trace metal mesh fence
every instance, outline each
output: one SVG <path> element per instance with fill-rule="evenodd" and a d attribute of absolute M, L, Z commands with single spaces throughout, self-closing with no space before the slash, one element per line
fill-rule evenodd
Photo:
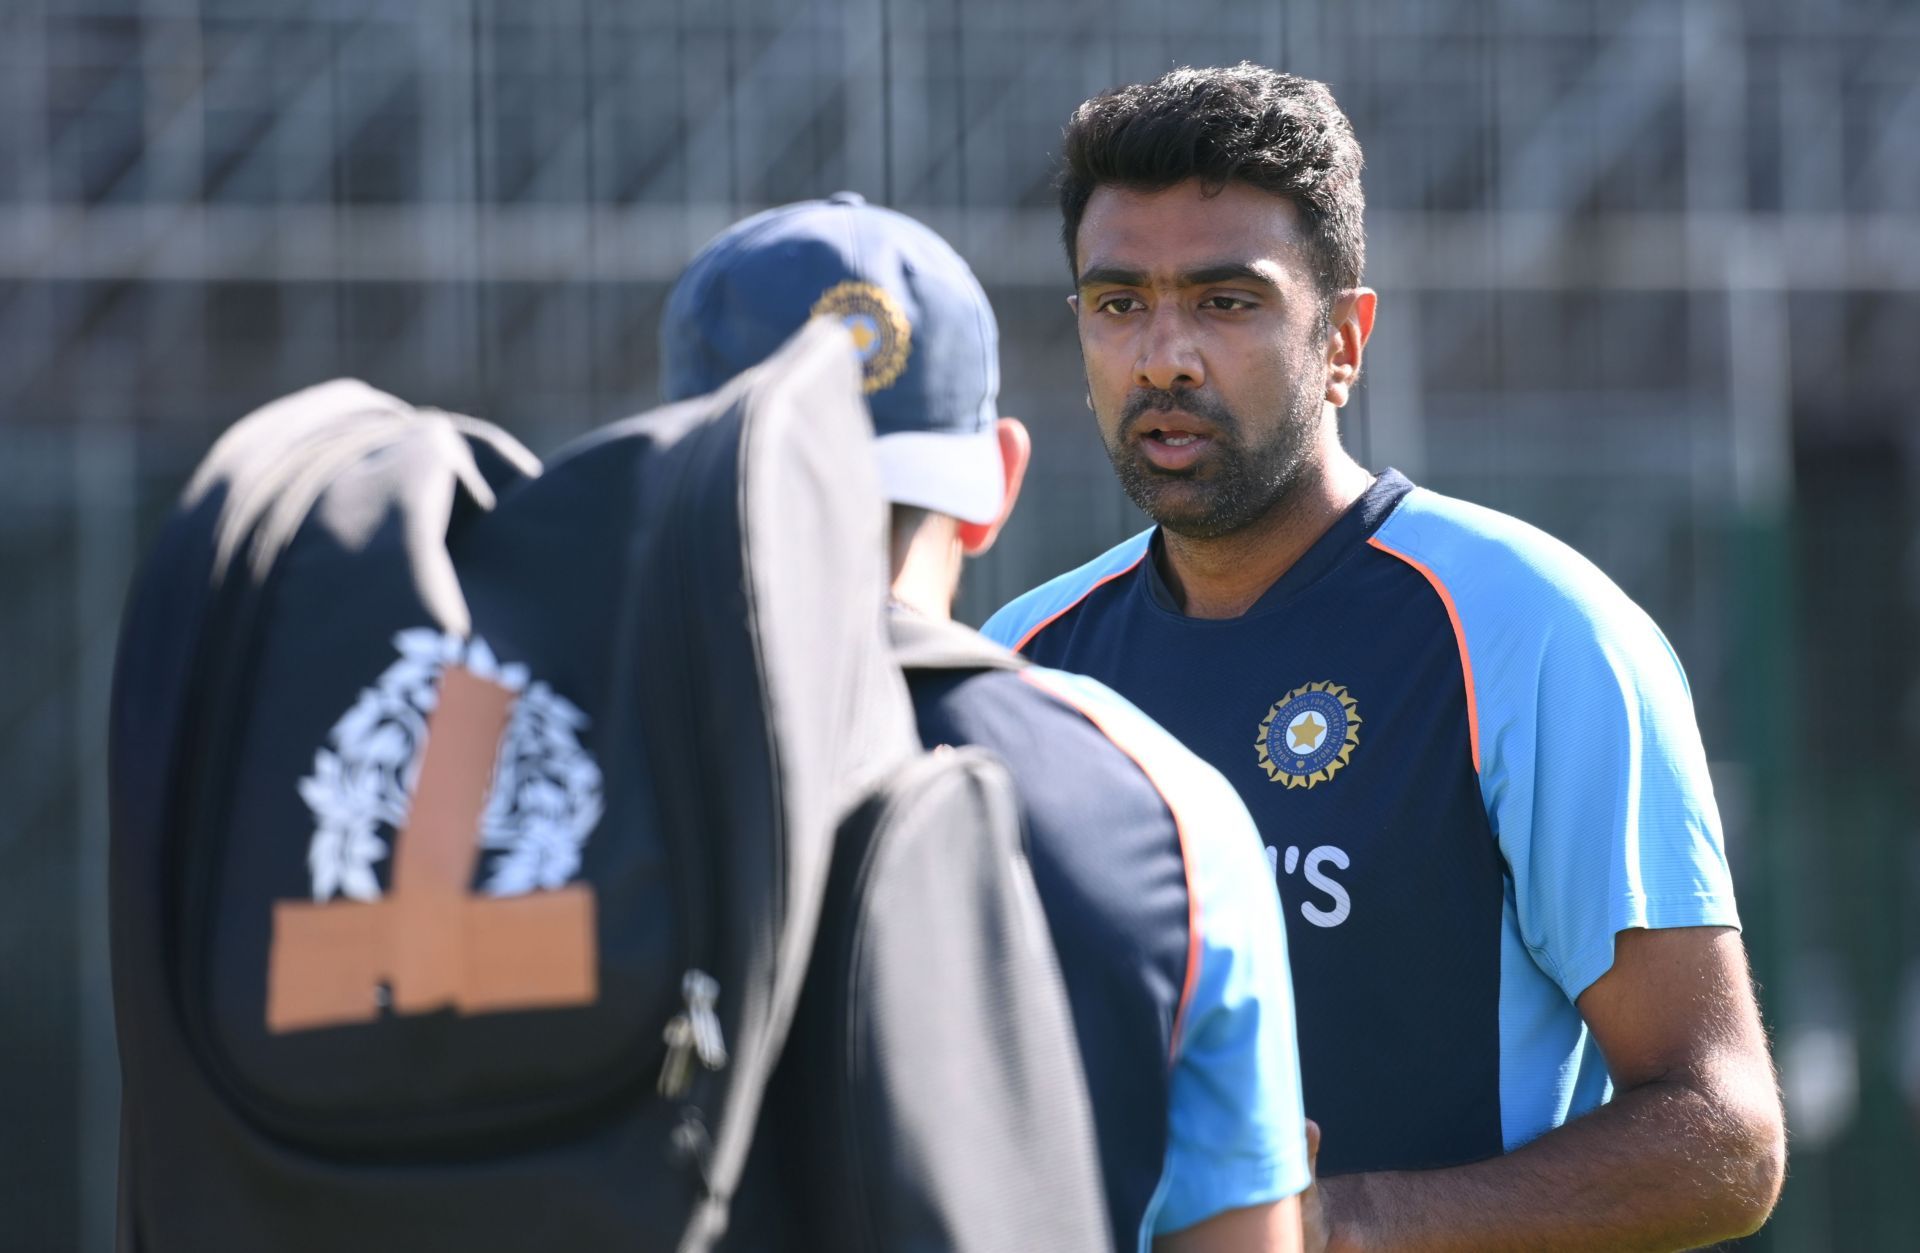
<path fill-rule="evenodd" d="M 1906 1247 L 1920 1230 L 1913 1178 L 1920 991 L 1900 999 L 1920 944 L 1914 783 L 1920 758 L 1914 396 L 1920 381 L 1920 18 L 1903 5 L 1822 0 L 1522 3 L 1517 0 L 1070 2 L 1011 0 L 657 0 L 528 4 L 469 0 L 15 0 L 0 9 L 0 589 L 0 1051 L 0 1244 L 104 1250 L 111 1227 L 116 1083 L 105 967 L 103 719 L 120 594 L 152 525 L 218 428 L 270 397 L 337 374 L 502 422 L 539 450 L 654 402 L 658 310 L 677 269 L 714 230 L 764 205 L 851 188 L 927 219 L 979 271 L 1002 321 L 1005 408 L 1034 427 L 1037 454 L 1022 507 L 994 552 L 970 571 L 960 608 L 971 619 L 1142 525 L 1113 484 L 1084 406 L 1049 181 L 1061 124 L 1087 93 L 1174 66 L 1253 59 L 1329 81 L 1368 153 L 1370 266 L 1383 312 L 1345 433 L 1364 460 L 1535 521 L 1590 555 L 1657 616 L 1689 669 L 1709 746 L 1795 1121 L 1795 1176 L 1768 1240 L 1781 1249 Z"/>

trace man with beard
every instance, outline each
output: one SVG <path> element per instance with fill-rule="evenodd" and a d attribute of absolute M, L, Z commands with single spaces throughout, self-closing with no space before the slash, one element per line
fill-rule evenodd
<path fill-rule="evenodd" d="M 1519 521 L 1418 488 L 1393 470 L 1371 475 L 1340 446 L 1336 415 L 1355 387 L 1377 300 L 1363 285 L 1361 155 L 1348 122 L 1322 84 L 1247 65 L 1182 71 L 1087 100 L 1067 127 L 1060 195 L 1090 405 L 1121 484 L 1157 526 L 1003 608 L 986 632 L 1043 663 L 1101 679 L 1167 727 L 1232 780 L 1262 829 L 1290 928 L 1308 1112 L 1325 1129 L 1308 1228 L 1335 1249 L 1596 1249 L 1692 1247 L 1757 1229 L 1775 1202 L 1785 1161 L 1780 1102 L 1749 979 L 1706 763 L 1681 668 L 1656 626 L 1588 561 Z"/>

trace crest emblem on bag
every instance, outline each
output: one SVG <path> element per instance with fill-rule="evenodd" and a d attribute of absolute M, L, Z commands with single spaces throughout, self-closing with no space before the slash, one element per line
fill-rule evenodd
<path fill-rule="evenodd" d="M 586 715 L 518 664 L 501 664 L 485 642 L 420 628 L 394 638 L 400 655 L 337 721 L 298 790 L 315 819 L 307 856 L 312 900 L 275 902 L 268 968 L 267 1027 L 278 1033 L 373 1020 L 386 1008 L 402 1015 L 444 1009 L 471 1014 L 589 1004 L 597 997 L 597 936 L 592 888 L 575 882 L 583 845 L 603 814 L 601 771 L 579 742 Z M 376 867 L 392 853 L 391 887 L 383 890 Z"/>
<path fill-rule="evenodd" d="M 428 628 L 402 632 L 393 640 L 400 655 L 338 720 L 299 789 L 316 823 L 307 858 L 316 903 L 338 896 L 369 902 L 383 895 L 375 867 L 389 855 L 392 836 L 404 826 L 417 778 L 428 719 L 436 707 L 442 670 L 454 664 L 515 694 L 512 711 L 493 771 L 479 833 L 484 878 L 478 890 L 493 897 L 561 887 L 577 874 L 582 847 L 602 815 L 602 775 L 577 738 L 587 724 L 586 715 L 519 664 L 501 664 L 483 638 L 466 641 Z"/>

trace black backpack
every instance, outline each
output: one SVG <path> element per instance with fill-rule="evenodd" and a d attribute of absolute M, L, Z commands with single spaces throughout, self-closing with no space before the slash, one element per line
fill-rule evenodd
<path fill-rule="evenodd" d="M 884 525 L 856 368 L 842 330 L 819 324 L 722 392 L 609 427 L 542 467 L 497 428 L 409 406 L 354 381 L 333 382 L 265 407 L 229 430 L 203 464 L 136 583 L 120 640 L 111 729 L 113 963 L 123 1076 L 122 1250 L 706 1250 L 741 1216 L 729 1247 L 1106 1248 L 1090 1121 L 1059 976 L 1023 865 L 1009 781 L 984 755 L 921 753 L 884 627 Z M 846 1185 L 832 1210 L 792 1204 L 794 1180 L 778 1170 L 740 1192 L 757 1129 L 770 1141 L 782 1101 L 763 1102 L 805 985 L 808 1005 L 861 1004 L 848 1033 L 824 1010 L 803 1017 L 786 1071 L 810 1092 L 779 1128 L 790 1140 L 858 1129 L 826 1186 Z M 859 945 L 814 945 L 823 916 L 830 935 L 903 936 L 940 963 L 914 972 Z M 954 1052 L 935 1070 L 884 1044 L 929 1024 Z M 908 976 L 923 980 L 925 1024 L 897 1020 Z M 927 1110 L 982 1103 L 950 1138 Z"/>

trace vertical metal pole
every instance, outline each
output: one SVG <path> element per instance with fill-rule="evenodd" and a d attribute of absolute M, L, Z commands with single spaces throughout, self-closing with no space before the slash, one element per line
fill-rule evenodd
<path fill-rule="evenodd" d="M 1697 455 L 1693 458 L 1695 503 L 1724 502 L 1728 561 L 1723 620 L 1731 664 L 1724 680 L 1748 790 L 1734 810 L 1749 816 L 1745 839 L 1751 872 L 1745 884 L 1748 949 L 1763 992 L 1763 1007 L 1782 1049 L 1791 1048 L 1798 1016 L 1791 977 L 1800 956 L 1794 839 L 1800 800 L 1785 727 L 1794 726 L 1790 512 L 1792 467 L 1791 372 L 1787 297 L 1778 256 L 1745 224 L 1731 241 L 1722 234 L 1729 216 L 1747 224 L 1746 30 L 1739 6 L 1716 0 L 1688 6 L 1683 15 L 1683 84 L 1689 253 L 1723 258 L 1721 293 L 1690 292 L 1692 323 L 1704 331 L 1713 320 L 1702 300 L 1719 295 L 1725 348 L 1725 456 Z M 1818 1246 L 1819 1176 L 1798 1165 L 1785 1203 L 1760 1241 L 1767 1247 L 1798 1249 Z"/>
<path fill-rule="evenodd" d="M 24 0 L 0 21 L 0 88 L 6 104 L 0 107 L 0 157 L 10 157 L 0 175 L 12 180 L 19 209 L 18 229 L 29 236 L 27 247 L 52 238 L 52 139 L 48 114 L 47 0 Z M 19 313 L 16 325 L 28 333 L 0 337 L 0 398 L 18 398 L 43 369 L 55 346 L 48 342 L 47 330 L 54 322 L 48 283 L 22 283 L 11 298 Z"/>
<path fill-rule="evenodd" d="M 1369 459 L 1369 468 L 1378 469 L 1391 464 L 1418 482 L 1425 473 L 1427 456 L 1422 365 L 1421 315 L 1422 293 L 1417 289 L 1382 292 L 1379 325 L 1364 360 L 1365 409 L 1365 446 L 1357 451 Z"/>
<path fill-rule="evenodd" d="M 476 15 L 471 0 L 422 8 L 414 20 L 415 60 L 422 72 L 420 139 L 423 167 L 420 192 L 425 203 L 415 210 L 421 235 L 417 242 L 437 279 L 426 287 L 421 332 L 436 402 L 475 405 L 479 391 L 477 368 L 481 354 L 477 284 L 479 226 L 477 202 L 478 145 L 475 110 Z"/>
<path fill-rule="evenodd" d="M 86 421 L 71 442 L 77 550 L 72 582 L 74 619 L 78 627 L 71 692 L 75 710 L 72 751 L 76 778 L 75 900 L 77 999 L 77 1144 L 78 1248 L 85 1253 L 109 1253 L 114 1243 L 120 1085 L 113 1017 L 108 938 L 106 744 L 107 713 L 120 608 L 133 564 L 135 507 L 138 485 L 135 435 L 124 409 Z"/>
<path fill-rule="evenodd" d="M 887 195 L 886 108 L 884 66 L 887 54 L 884 42 L 888 30 L 883 0 L 850 0 L 838 7 L 834 18 L 840 25 L 838 44 L 841 59 L 835 67 L 842 90 L 842 133 L 840 139 L 841 178 L 845 186 L 877 201 Z"/>

